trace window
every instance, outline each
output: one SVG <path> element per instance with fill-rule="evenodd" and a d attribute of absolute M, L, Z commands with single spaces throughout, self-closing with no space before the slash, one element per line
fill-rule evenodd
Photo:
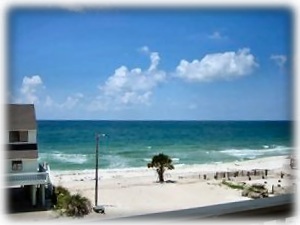
<path fill-rule="evenodd" d="M 19 142 L 28 142 L 28 131 L 10 131 L 9 136 L 9 141 L 10 143 Z"/>
<path fill-rule="evenodd" d="M 23 167 L 22 169 L 22 161 L 20 160 L 16 160 L 12 161 L 12 171 L 22 171 Z"/>

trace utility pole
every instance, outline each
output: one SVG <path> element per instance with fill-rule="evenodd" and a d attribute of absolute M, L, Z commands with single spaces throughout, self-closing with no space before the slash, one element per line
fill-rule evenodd
<path fill-rule="evenodd" d="M 93 209 L 96 213 L 100 213 L 104 214 L 105 212 L 104 206 L 98 206 L 98 166 L 99 144 L 99 134 L 96 134 L 96 149 L 95 158 L 96 162 L 95 171 L 95 207 L 94 205 Z M 102 134 L 102 136 L 105 136 L 105 134 Z"/>
<path fill-rule="evenodd" d="M 96 150 L 95 159 L 96 157 L 95 161 L 96 159 L 95 174 L 95 206 L 99 205 L 98 204 L 98 163 L 99 147 L 99 136 L 100 135 L 96 134 Z"/>

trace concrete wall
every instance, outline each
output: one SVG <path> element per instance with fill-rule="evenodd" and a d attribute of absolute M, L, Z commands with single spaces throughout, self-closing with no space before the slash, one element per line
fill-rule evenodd
<path fill-rule="evenodd" d="M 28 133 L 28 143 L 37 143 L 37 131 L 35 130 L 29 130 Z"/>
<path fill-rule="evenodd" d="M 6 168 L 6 172 L 9 173 L 14 173 L 31 172 L 37 172 L 38 167 L 38 163 L 37 159 L 14 159 L 17 160 L 21 160 L 23 162 L 22 165 L 22 171 L 13 171 L 12 168 L 12 161 L 14 160 L 9 159 L 11 160 L 5 160 L 7 161 Z"/>
<path fill-rule="evenodd" d="M 251 199 L 243 201 L 225 203 L 201 207 L 186 209 L 172 211 L 147 214 L 134 216 L 124 217 L 120 217 L 112 220 L 118 221 L 122 221 L 121 220 L 129 222 L 130 221 L 135 222 L 138 220 L 159 221 L 170 222 L 168 223 L 177 222 L 187 222 L 196 221 L 202 219 L 207 221 L 211 219 L 216 221 L 223 222 L 227 219 L 232 221 L 240 220 L 245 221 L 249 219 L 256 220 L 254 219 L 259 219 L 260 222 L 264 221 L 277 220 L 288 218 L 296 216 L 295 213 L 295 194 L 286 194 L 267 198 L 255 199 L 256 200 Z M 237 224 L 243 224 L 242 222 Z"/>

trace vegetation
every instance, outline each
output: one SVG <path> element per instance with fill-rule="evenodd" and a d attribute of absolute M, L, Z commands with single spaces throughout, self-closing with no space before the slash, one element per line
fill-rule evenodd
<path fill-rule="evenodd" d="M 60 215 L 65 215 L 75 217 L 82 217 L 89 214 L 92 210 L 92 206 L 90 200 L 78 194 L 71 195 L 68 189 L 65 188 L 61 186 L 56 187 L 54 190 L 57 200 L 55 206 L 54 204 L 54 209 L 60 213 Z"/>
<path fill-rule="evenodd" d="M 158 174 L 159 180 L 160 183 L 164 182 L 164 173 L 166 170 L 167 169 L 171 170 L 175 168 L 174 167 L 172 163 L 172 159 L 169 156 L 162 153 L 159 154 L 154 156 L 153 156 L 152 160 L 149 164 L 148 162 L 148 168 L 152 168 L 155 167 Z"/>
<path fill-rule="evenodd" d="M 82 217 L 89 214 L 92 210 L 92 206 L 90 200 L 85 197 L 84 197 L 79 194 L 73 194 L 75 195 L 71 195 L 71 196 L 67 202 L 67 207 L 65 213 L 69 216 L 78 217 Z"/>
<path fill-rule="evenodd" d="M 231 188 L 236 189 L 242 190 L 242 196 L 253 198 L 253 199 L 260 198 L 268 197 L 268 191 L 263 184 L 254 184 L 250 185 L 235 183 L 224 180 L 221 183 Z"/>
<path fill-rule="evenodd" d="M 226 181 L 227 180 L 223 180 L 222 183 L 223 184 L 231 188 L 235 189 L 244 190 L 245 188 L 245 184 L 244 183 L 242 184 L 238 184 Z"/>
<path fill-rule="evenodd" d="M 60 212 L 62 215 L 67 207 L 67 203 L 71 195 L 68 189 L 65 188 L 61 186 L 57 186 L 59 187 L 54 187 L 54 195 L 56 198 L 54 204 L 54 209 Z"/>

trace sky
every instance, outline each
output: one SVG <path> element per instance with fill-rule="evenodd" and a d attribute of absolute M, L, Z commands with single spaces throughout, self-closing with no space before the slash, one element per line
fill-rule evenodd
<path fill-rule="evenodd" d="M 38 119 L 59 120 L 207 120 L 293 120 L 293 73 L 292 69 L 293 53 L 293 12 L 286 8 L 168 8 L 126 8 L 112 8 L 100 9 L 94 8 L 66 7 L 64 8 L 13 8 L 7 13 L 8 61 L 8 89 L 7 98 L 9 103 L 35 103 L 36 115 Z"/>

